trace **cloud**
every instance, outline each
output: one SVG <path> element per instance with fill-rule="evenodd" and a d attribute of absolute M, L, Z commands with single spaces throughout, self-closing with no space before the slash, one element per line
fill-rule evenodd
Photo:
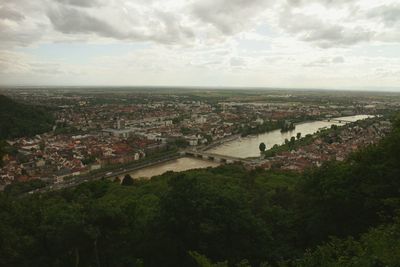
<path fill-rule="evenodd" d="M 325 57 L 324 57 L 314 61 L 304 64 L 302 65 L 305 67 L 326 67 L 331 65 L 340 64 L 345 62 L 345 60 L 342 56 L 339 56 L 331 58 Z"/>
<path fill-rule="evenodd" d="M 336 6 L 340 6 L 344 4 L 348 5 L 349 4 L 354 3 L 357 1 L 355 0 L 287 0 L 287 4 L 291 6 L 295 6 L 295 7 L 307 5 L 311 4 L 316 3 L 326 6 L 331 6 L 329 7 Z"/>
<path fill-rule="evenodd" d="M 37 23 L 33 23 L 28 20 L 15 17 L 12 21 L 8 20 L 0 20 L 0 49 L 5 48 L 11 48 L 15 46 L 28 46 L 40 40 L 43 35 L 45 31 L 45 26 Z"/>
<path fill-rule="evenodd" d="M 145 12 L 140 13 L 133 9 L 129 11 L 129 16 L 137 17 L 137 22 L 133 26 L 132 22 L 126 23 L 127 18 L 125 14 L 120 14 L 121 18 L 111 19 L 106 20 L 93 15 L 86 10 L 63 6 L 50 9 L 47 14 L 55 30 L 64 34 L 72 35 L 76 34 L 93 35 L 125 41 L 135 41 L 140 42 L 151 41 L 156 43 L 167 44 L 185 43 L 193 39 L 195 35 L 192 29 L 182 25 L 180 16 L 173 14 L 153 9 L 150 14 Z"/>
<path fill-rule="evenodd" d="M 365 28 L 356 24 L 348 24 L 330 20 L 324 19 L 314 14 L 308 15 L 295 11 L 287 5 L 279 17 L 279 26 L 289 33 L 294 35 L 301 40 L 312 43 L 319 47 L 324 48 L 339 47 L 352 45 L 371 40 L 375 34 L 371 29 Z"/>
<path fill-rule="evenodd" d="M 34 29 L 33 28 L 31 32 L 21 32 L 17 30 L 12 29 L 0 23 L 0 48 L 10 48 L 16 46 L 27 46 L 41 39 L 41 33 Z"/>
<path fill-rule="evenodd" d="M 346 28 L 342 26 L 332 25 L 326 25 L 322 24 L 318 27 L 316 24 L 316 28 L 306 29 L 301 33 L 301 38 L 302 40 L 314 42 L 316 45 L 322 48 L 327 48 L 344 46 L 353 45 L 362 42 L 371 40 L 373 33 L 367 30 L 360 27 L 350 28 Z"/>
<path fill-rule="evenodd" d="M 158 26 L 152 28 L 152 25 L 144 25 L 147 29 L 148 34 L 144 35 L 143 38 L 151 40 L 156 42 L 170 44 L 182 42 L 183 43 L 190 41 L 195 39 L 195 34 L 193 29 L 187 26 L 185 26 L 181 23 L 182 18 L 172 13 L 160 11 L 155 11 L 154 14 L 157 19 L 155 24 Z M 151 30 L 154 29 L 155 31 Z"/>
<path fill-rule="evenodd" d="M 400 22 L 400 5 L 382 5 L 376 8 L 375 8 L 368 12 L 368 16 L 371 18 L 379 18 L 386 26 L 391 27 L 398 25 Z"/>
<path fill-rule="evenodd" d="M 55 30 L 59 31 L 65 34 L 76 34 L 81 33 L 86 34 L 90 34 L 94 33 L 105 37 L 120 38 L 124 38 L 124 34 L 106 22 L 94 17 L 83 11 L 76 9 L 63 7 L 65 8 L 50 9 L 47 14 Z"/>
<path fill-rule="evenodd" d="M 381 30 L 379 35 L 373 22 L 380 18 L 387 27 L 397 25 L 400 9 L 398 5 L 383 5 L 376 8 L 371 7 L 355 8 L 361 5 L 362 1 L 350 0 L 288 0 L 284 1 L 272 0 L 233 0 L 171 1 L 165 0 L 137 1 L 115 0 L 111 1 L 97 0 L 15 0 L 0 7 L 1 32 L 5 35 L 1 39 L 15 40 L 14 45 L 28 45 L 44 37 L 48 41 L 59 42 L 67 39 L 96 41 L 109 38 L 125 42 L 153 42 L 159 44 L 186 45 L 223 43 L 227 38 L 234 37 L 241 33 L 253 33 L 261 24 L 276 32 L 268 32 L 260 36 L 261 39 L 282 30 L 293 37 L 322 48 L 343 47 L 376 40 L 395 41 L 399 39 L 395 30 Z M 16 25 L 10 25 L 6 20 L 14 21 Z M 41 32 L 36 32 L 37 28 L 45 29 Z"/>
<path fill-rule="evenodd" d="M 40 40 L 46 32 L 47 28 L 46 22 L 44 21 L 43 10 L 44 5 L 42 0 L 36 1 L 17 0 L 9 1 L 0 1 L 0 49 L 8 48 L 12 48 L 16 46 L 28 46 Z"/>
<path fill-rule="evenodd" d="M 3 6 L 1 7 L 0 8 L 0 19 L 6 19 L 16 21 L 20 21 L 24 19 L 26 17 L 14 9 L 7 7 Z"/>
<path fill-rule="evenodd" d="M 26 72 L 28 68 L 29 70 L 29 66 L 26 62 L 28 61 L 27 56 L 20 53 L 5 51 L 1 51 L 0 49 L 0 72 L 3 73 L 7 74 L 12 73 L 19 73 Z"/>
<path fill-rule="evenodd" d="M 80 67 L 74 66 L 65 65 L 60 62 L 56 62 L 45 60 L 41 60 L 36 57 L 29 55 L 25 53 L 16 52 L 0 51 L 0 75 L 4 74 L 12 76 L 16 74 L 23 75 L 37 75 L 44 76 L 42 75 L 50 76 L 73 75 L 82 75 L 83 73 Z"/>
<path fill-rule="evenodd" d="M 193 3 L 192 9 L 193 15 L 202 21 L 202 22 L 211 24 L 222 33 L 227 35 L 231 35 L 242 30 L 263 11 L 266 9 L 270 1 L 266 0 L 204 0 Z"/>
<path fill-rule="evenodd" d="M 334 57 L 331 62 L 334 63 L 344 63 L 345 61 L 345 59 L 341 56 L 336 56 L 338 57 Z"/>
<path fill-rule="evenodd" d="M 97 0 L 54 0 L 62 4 L 74 6 L 83 7 L 97 7 L 101 5 L 102 5 L 101 1 Z"/>
<path fill-rule="evenodd" d="M 245 66 L 246 64 L 245 60 L 242 58 L 234 57 L 230 59 L 230 65 L 233 67 L 238 67 Z"/>

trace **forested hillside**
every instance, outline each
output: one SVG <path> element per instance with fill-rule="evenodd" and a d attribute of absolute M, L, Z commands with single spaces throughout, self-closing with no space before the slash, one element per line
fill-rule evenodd
<path fill-rule="evenodd" d="M 286 172 L 259 171 L 247 172 L 240 166 L 228 165 L 213 169 L 188 171 L 181 173 L 167 173 L 149 180 L 137 181 L 128 186 L 108 181 L 91 182 L 72 189 L 44 194 L 20 196 L 9 193 L 0 193 L 0 266 L 218 266 L 400 266 L 400 224 L 398 215 L 400 210 L 400 120 L 396 120 L 392 134 L 378 145 L 367 148 L 353 155 L 345 162 L 332 162 L 301 174 Z"/>
<path fill-rule="evenodd" d="M 45 132 L 51 130 L 54 123 L 54 119 L 50 112 L 43 107 L 28 105 L 19 103 L 5 96 L 0 95 L 0 140 L 3 139 L 27 136 L 31 136 L 36 134 Z"/>

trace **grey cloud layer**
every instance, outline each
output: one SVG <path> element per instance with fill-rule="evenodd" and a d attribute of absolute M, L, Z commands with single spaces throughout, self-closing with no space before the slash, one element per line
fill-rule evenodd
<path fill-rule="evenodd" d="M 372 37 L 373 33 L 367 30 L 360 27 L 352 28 L 347 28 L 337 25 L 333 25 L 315 24 L 315 27 L 310 29 L 310 28 L 303 30 L 306 31 L 302 34 L 301 39 L 307 41 L 313 42 L 320 47 L 325 48 L 345 46 L 352 45 L 365 41 L 369 41 Z"/>
<path fill-rule="evenodd" d="M 86 12 L 71 8 L 60 8 L 58 9 L 52 9 L 48 11 L 48 16 L 52 24 L 56 30 L 66 34 L 85 33 L 94 33 L 98 34 L 102 36 L 116 38 L 122 38 L 123 36 L 119 31 L 106 22 L 89 15 Z"/>
<path fill-rule="evenodd" d="M 203 1 L 198 1 L 193 5 L 192 10 L 195 17 L 199 18 L 202 22 L 211 24 L 221 32 L 229 35 L 241 30 L 247 24 L 265 9 L 271 1 L 267 0 L 205 0 Z"/>
<path fill-rule="evenodd" d="M 56 30 L 66 34 L 83 33 L 97 33 L 97 34 L 109 37 L 119 37 L 119 35 L 115 29 L 105 22 L 100 20 L 85 13 L 85 12 L 70 8 L 63 8 L 61 9 L 52 9 L 48 12 L 48 16 L 51 22 Z"/>
<path fill-rule="evenodd" d="M 25 17 L 20 13 L 14 9 L 13 9 L 9 7 L 3 6 L 4 7 L 0 7 L 0 19 L 6 19 L 16 21 L 20 21 L 24 19 Z"/>
<path fill-rule="evenodd" d="M 287 0 L 287 4 L 293 6 L 303 6 L 312 3 L 319 3 L 323 5 L 330 6 L 339 6 L 345 4 L 350 4 L 356 2 L 355 0 Z"/>
<path fill-rule="evenodd" d="M 279 23 L 280 27 L 290 34 L 296 36 L 303 41 L 310 42 L 321 48 L 342 47 L 352 45 L 363 42 L 367 42 L 374 39 L 376 32 L 368 27 L 357 25 L 356 20 L 361 18 L 354 15 L 351 19 L 352 22 L 348 23 L 342 22 L 343 23 L 329 21 L 315 15 L 306 15 L 295 10 L 300 5 L 304 6 L 306 1 L 298 0 L 288 0 L 281 13 L 280 12 Z M 347 4 L 346 1 L 333 1 L 325 0 L 319 2 L 330 7 L 335 6 L 351 5 L 354 1 L 349 1 Z"/>
<path fill-rule="evenodd" d="M 98 36 L 131 41 L 152 41 L 160 43 L 169 44 L 184 42 L 188 39 L 195 37 L 193 31 L 189 28 L 181 25 L 179 18 L 174 14 L 155 10 L 150 14 L 146 14 L 142 20 L 135 19 L 138 21 L 136 24 L 125 27 L 121 25 L 116 25 L 101 17 L 90 14 L 87 10 L 63 5 L 48 10 L 47 15 L 52 25 L 55 30 L 65 34 L 94 34 Z M 133 17 L 140 17 L 140 15 L 131 11 L 129 15 Z"/>
<path fill-rule="evenodd" d="M 64 4 L 73 6 L 86 7 L 97 7 L 102 4 L 99 0 L 54 0 L 57 2 Z"/>
<path fill-rule="evenodd" d="M 165 10 L 159 6 L 163 4 L 167 5 L 168 1 L 136 1 L 116 0 L 112 1 L 98 0 L 17 0 L 11 1 L 0 0 L 0 40 L 3 45 L 28 45 L 44 37 L 48 40 L 55 41 L 60 37 L 60 33 L 68 37 L 76 35 L 92 40 L 98 37 L 103 37 L 126 41 L 148 41 L 164 44 L 188 44 L 215 36 L 221 37 L 212 41 L 219 41 L 227 36 L 232 36 L 243 31 L 251 30 L 261 23 L 272 23 L 271 27 L 281 30 L 288 35 L 323 48 L 354 45 L 361 42 L 378 41 L 400 42 L 400 5 L 382 5 L 367 12 L 353 15 L 345 22 L 337 22 L 328 21 L 309 14 L 303 14 L 297 10 L 318 3 L 335 13 L 336 8 L 357 10 L 357 0 L 289 0 L 285 1 L 277 0 L 202 0 L 182 1 L 178 7 Z M 378 34 L 364 22 L 381 22 L 386 28 L 382 34 Z M 270 17 L 266 19 L 266 11 Z"/>
<path fill-rule="evenodd" d="M 369 17 L 374 18 L 380 18 L 383 23 L 387 26 L 392 27 L 398 25 L 400 22 L 400 4 L 396 5 L 393 5 L 381 6 L 369 12 Z"/>
<path fill-rule="evenodd" d="M 340 64 L 345 62 L 345 59 L 341 56 L 336 56 L 338 57 L 328 58 L 321 58 L 317 60 L 313 61 L 303 65 L 305 67 L 326 67 L 331 65 Z"/>

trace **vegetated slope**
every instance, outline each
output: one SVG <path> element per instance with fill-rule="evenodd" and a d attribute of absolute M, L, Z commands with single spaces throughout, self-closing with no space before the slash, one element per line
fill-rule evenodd
<path fill-rule="evenodd" d="M 30 136 L 51 130 L 54 120 L 53 116 L 43 107 L 35 106 L 19 103 L 5 96 L 0 95 L 0 139 L 15 138 L 15 137 Z"/>
<path fill-rule="evenodd" d="M 213 169 L 195 170 L 179 173 L 168 172 L 151 180 L 136 181 L 131 185 L 125 186 L 109 181 L 88 182 L 75 188 L 52 193 L 20 197 L 7 193 L 0 194 L 0 266 L 226 266 L 399 266 L 400 229 L 398 216 L 400 209 L 400 119 L 394 125 L 394 131 L 378 145 L 372 146 L 354 154 L 345 162 L 331 162 L 302 174 L 287 172 L 255 171 L 247 172 L 240 166 L 228 165 Z"/>

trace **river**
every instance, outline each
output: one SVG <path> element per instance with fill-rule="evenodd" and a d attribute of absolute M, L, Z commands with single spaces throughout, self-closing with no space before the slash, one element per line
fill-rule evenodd
<path fill-rule="evenodd" d="M 276 130 L 262 134 L 250 136 L 233 140 L 206 151 L 211 153 L 231 156 L 243 158 L 260 156 L 259 145 L 262 141 L 265 143 L 268 149 L 277 144 L 283 144 L 286 138 L 289 139 L 293 136 L 296 136 L 299 131 L 303 137 L 304 135 L 316 133 L 319 129 L 333 125 L 344 125 L 345 123 L 322 121 L 313 121 L 296 124 L 296 128 L 292 131 L 281 133 L 280 130 Z M 220 164 L 216 162 L 192 158 L 185 157 L 138 170 L 130 173 L 133 178 L 145 177 L 147 178 L 162 174 L 168 171 L 174 171 L 176 172 L 199 168 L 215 167 Z M 333 120 L 355 121 L 365 119 L 372 116 L 366 115 L 358 115 L 354 116 L 350 116 L 335 118 Z"/>
<path fill-rule="evenodd" d="M 262 134 L 249 136 L 232 141 L 213 148 L 206 152 L 223 155 L 228 155 L 243 158 L 260 156 L 259 145 L 262 141 L 265 143 L 268 149 L 276 144 L 279 145 L 284 143 L 285 139 L 289 139 L 293 136 L 296 136 L 300 132 L 303 137 L 308 134 L 312 134 L 325 127 L 331 127 L 331 125 L 344 125 L 345 123 L 322 121 L 314 121 L 310 122 L 307 122 L 296 124 L 296 128 L 292 131 L 283 133 L 279 130 L 276 130 Z M 371 116 L 366 115 L 357 115 L 355 116 L 350 116 L 334 118 L 333 120 L 338 120 L 355 121 L 365 119 Z"/>
<path fill-rule="evenodd" d="M 186 157 L 177 159 L 162 163 L 149 167 L 144 168 L 130 173 L 133 178 L 140 178 L 142 177 L 147 178 L 162 174 L 168 171 L 173 171 L 178 172 L 193 169 L 199 168 L 216 167 L 220 165 L 219 163 L 212 161 Z"/>

